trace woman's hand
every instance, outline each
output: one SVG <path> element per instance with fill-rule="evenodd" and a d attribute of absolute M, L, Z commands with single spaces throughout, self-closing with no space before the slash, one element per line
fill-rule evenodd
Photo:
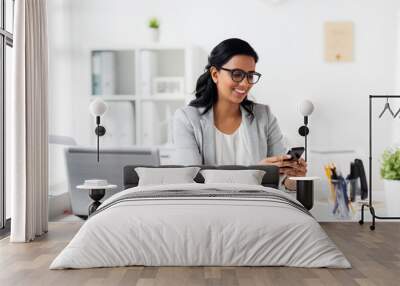
<path fill-rule="evenodd" d="M 290 160 L 292 156 L 288 155 L 276 155 L 278 156 L 268 157 L 264 159 L 259 162 L 260 164 L 269 165 L 274 165 L 278 167 L 279 167 L 280 173 L 285 175 L 290 176 L 296 177 L 305 176 L 307 172 L 307 164 L 304 159 L 300 158 L 299 160 Z"/>
<path fill-rule="evenodd" d="M 285 175 L 288 177 L 299 177 L 306 176 L 307 170 L 307 163 L 304 159 L 300 158 L 299 160 L 291 160 L 291 155 L 277 155 L 279 156 L 268 157 L 264 159 L 259 162 L 260 164 L 269 165 L 274 165 L 279 167 L 280 173 L 281 175 Z M 294 191 L 296 190 L 296 181 L 288 179 L 285 179 L 284 182 L 285 187 L 289 190 Z"/>
<path fill-rule="evenodd" d="M 296 160 L 291 161 L 292 163 L 290 167 L 285 167 L 281 168 L 280 172 L 292 177 L 301 177 L 306 176 L 307 172 L 307 162 L 302 158 L 300 158 L 300 159 L 296 161 Z"/>

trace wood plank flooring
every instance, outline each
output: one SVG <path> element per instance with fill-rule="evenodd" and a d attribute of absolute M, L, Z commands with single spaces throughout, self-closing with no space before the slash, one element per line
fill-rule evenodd
<path fill-rule="evenodd" d="M 48 270 L 48 266 L 58 253 L 63 249 L 80 227 L 82 223 L 68 223 L 56 222 L 50 224 L 49 234 L 31 243 L 25 244 L 10 244 L 7 238 L 0 241 L 0 286 L 35 285 L 66 285 L 70 286 L 79 285 L 106 285 L 167 286 L 194 285 L 204 286 L 223 285 L 231 286 L 294 285 L 380 285 L 385 286 L 400 285 L 400 222 L 378 222 L 375 232 L 369 230 L 369 223 L 361 226 L 356 223 L 325 223 L 321 224 L 331 238 L 345 254 L 354 267 L 348 270 L 336 269 L 314 269 L 279 267 L 130 267 L 75 270 Z"/>

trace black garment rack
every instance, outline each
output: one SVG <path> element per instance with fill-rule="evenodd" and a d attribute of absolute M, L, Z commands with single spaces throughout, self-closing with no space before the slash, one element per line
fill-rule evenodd
<path fill-rule="evenodd" d="M 361 219 L 358 224 L 362 225 L 364 222 L 364 207 L 368 207 L 372 216 L 372 225 L 370 225 L 370 230 L 375 230 L 375 220 L 378 219 L 387 220 L 396 219 L 400 219 L 400 217 L 380 216 L 376 215 L 372 200 L 372 144 L 372 105 L 373 99 L 383 99 L 396 98 L 400 98 L 400 95 L 370 95 L 369 98 L 369 203 L 363 203 L 361 209 Z"/>

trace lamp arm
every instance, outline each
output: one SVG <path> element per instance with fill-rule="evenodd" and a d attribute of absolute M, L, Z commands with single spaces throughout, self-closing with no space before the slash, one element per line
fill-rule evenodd
<path fill-rule="evenodd" d="M 100 137 L 98 132 L 96 132 L 97 134 L 97 162 L 99 162 L 99 137 Z M 97 125 L 98 127 L 100 126 L 98 125 Z"/>
<path fill-rule="evenodd" d="M 308 116 L 304 116 L 304 125 L 300 127 L 298 131 L 299 135 L 303 136 L 305 138 L 305 142 L 304 146 L 305 150 L 305 161 L 307 161 L 307 135 L 309 134 L 309 130 L 307 126 L 308 124 Z"/>
<path fill-rule="evenodd" d="M 305 160 L 307 163 L 307 142 L 308 128 L 307 129 L 308 122 L 308 116 L 304 116 L 304 126 L 305 124 L 307 131 L 306 129 L 305 136 Z"/>
<path fill-rule="evenodd" d="M 95 133 L 97 136 L 97 160 L 99 163 L 99 137 L 105 135 L 106 131 L 106 129 L 102 126 L 100 124 L 100 116 L 96 116 L 96 123 L 97 127 L 95 129 Z"/>
<path fill-rule="evenodd" d="M 307 133 L 305 136 L 305 160 L 307 163 Z"/>
<path fill-rule="evenodd" d="M 97 162 L 99 162 L 99 138 L 100 136 L 98 130 L 99 132 L 100 120 L 100 116 L 96 116 L 96 126 L 97 124 L 96 132 L 95 132 L 97 136 Z"/>

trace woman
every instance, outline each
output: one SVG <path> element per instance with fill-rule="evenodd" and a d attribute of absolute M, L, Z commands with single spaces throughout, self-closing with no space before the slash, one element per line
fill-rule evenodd
<path fill-rule="evenodd" d="M 257 83 L 261 75 L 255 71 L 258 55 L 248 43 L 240 39 L 232 38 L 223 41 L 214 48 L 209 57 L 205 72 L 199 78 L 196 85 L 195 98 L 188 106 L 178 109 L 174 117 L 174 142 L 177 149 L 176 154 L 176 163 L 187 165 L 191 164 L 220 165 L 241 165 L 266 164 L 278 166 L 283 177 L 283 185 L 290 190 L 295 190 L 295 182 L 286 178 L 290 176 L 305 176 L 307 163 L 302 159 L 298 161 L 290 160 L 290 156 L 284 155 L 287 150 L 283 143 L 283 137 L 275 117 L 268 106 L 252 102 L 247 97 L 252 86 Z"/>

